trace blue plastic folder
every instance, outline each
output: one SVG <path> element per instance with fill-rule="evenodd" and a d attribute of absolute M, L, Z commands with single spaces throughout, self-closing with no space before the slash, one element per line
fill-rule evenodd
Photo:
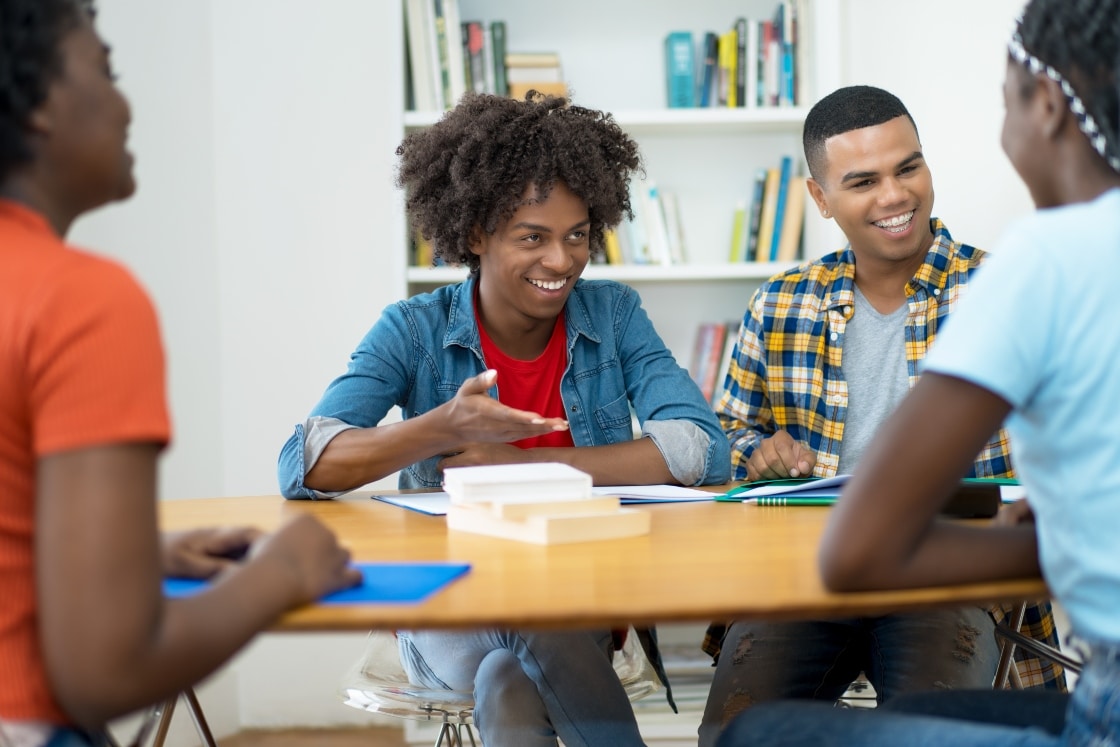
<path fill-rule="evenodd" d="M 359 586 L 332 593 L 319 600 L 324 604 L 355 604 L 374 603 L 399 604 L 420 602 L 469 571 L 471 565 L 464 563 L 357 563 L 353 565 L 361 571 L 363 579 Z M 208 580 L 168 578 L 163 581 L 164 595 L 169 598 L 187 597 L 200 591 L 210 584 Z"/>

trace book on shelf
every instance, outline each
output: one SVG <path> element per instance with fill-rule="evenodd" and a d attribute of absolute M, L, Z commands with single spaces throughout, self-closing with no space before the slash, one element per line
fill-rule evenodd
<path fill-rule="evenodd" d="M 746 91 L 746 80 L 748 75 L 747 58 L 747 21 L 745 17 L 739 17 L 735 20 L 734 27 L 736 38 L 735 94 L 735 101 L 734 106 L 743 107 L 747 106 Z"/>
<path fill-rule="evenodd" d="M 735 96 L 736 64 L 737 52 L 737 37 L 734 27 L 720 35 L 718 49 L 718 71 L 719 75 L 718 94 L 718 105 L 724 107 L 736 107 Z"/>
<path fill-rule="evenodd" d="M 687 262 L 687 247 L 682 219 L 680 213 L 679 200 L 676 192 L 668 190 L 659 190 L 662 211 L 668 240 L 669 256 L 670 263 L 679 264 Z"/>
<path fill-rule="evenodd" d="M 729 254 L 729 261 L 733 263 L 744 261 L 745 256 L 744 251 L 746 244 L 746 234 L 747 216 L 749 208 L 746 200 L 738 200 L 734 206 Z"/>
<path fill-rule="evenodd" d="M 694 343 L 693 358 L 690 374 L 707 402 L 712 402 L 721 374 L 720 366 L 723 358 L 728 327 L 726 323 L 710 322 L 703 322 L 698 326 Z"/>
<path fill-rule="evenodd" d="M 781 158 L 779 168 L 779 176 L 777 188 L 777 196 L 775 201 L 773 231 L 768 252 L 768 259 L 772 262 L 777 260 L 779 246 L 781 234 L 781 229 L 784 224 L 786 204 L 790 179 L 792 175 L 792 156 L 785 155 Z"/>
<path fill-rule="evenodd" d="M 719 37 L 715 32 L 705 32 L 702 42 L 702 59 L 698 66 L 696 99 L 699 107 L 710 107 L 719 97 L 713 94 L 718 81 L 718 53 Z"/>
<path fill-rule="evenodd" d="M 640 184 L 642 200 L 641 211 L 645 221 L 647 236 L 649 261 L 654 264 L 668 265 L 672 263 L 672 256 L 670 251 L 668 230 L 659 188 L 655 181 L 648 179 L 641 179 Z"/>
<path fill-rule="evenodd" d="M 523 99 L 529 90 L 535 90 L 548 95 L 567 96 L 567 88 L 562 71 L 559 54 L 552 52 L 539 52 L 535 53 L 506 53 L 505 58 L 505 76 L 510 98 Z"/>
<path fill-rule="evenodd" d="M 604 253 L 606 263 L 612 265 L 620 265 L 624 263 L 622 252 L 617 229 L 608 229 L 604 231 Z"/>
<path fill-rule="evenodd" d="M 439 53 L 436 41 L 435 24 L 431 0 L 408 0 L 405 8 L 406 18 L 409 72 L 414 108 L 419 111 L 436 111 L 444 108 L 442 88 L 440 81 Z"/>
<path fill-rule="evenodd" d="M 492 45 L 491 57 L 492 73 L 494 80 L 493 92 L 498 95 L 505 96 L 509 94 L 506 76 L 506 65 L 505 61 L 507 49 L 507 35 L 505 21 L 492 21 L 489 28 Z"/>
<path fill-rule="evenodd" d="M 465 55 L 465 74 L 468 74 L 467 88 L 477 93 L 487 93 L 487 69 L 484 50 L 484 25 L 478 21 L 469 21 L 462 24 Z"/>
<path fill-rule="evenodd" d="M 801 255 L 801 243 L 804 224 L 807 195 L 806 178 L 796 174 L 790 178 L 786 201 L 785 215 L 781 227 L 777 254 L 775 259 L 779 262 L 788 262 L 797 260 Z"/>
<path fill-rule="evenodd" d="M 694 92 L 694 48 L 692 34 L 688 31 L 672 31 L 665 38 L 665 49 L 666 101 L 668 108 L 690 108 L 695 105 Z"/>
<path fill-rule="evenodd" d="M 445 108 L 452 108 L 466 90 L 463 54 L 462 34 L 459 16 L 458 0 L 432 0 L 433 4 L 436 32 L 436 41 L 439 55 L 440 77 Z"/>
<path fill-rule="evenodd" d="M 726 378 L 738 339 L 740 322 L 726 322 L 725 327 L 724 345 L 718 365 L 715 384 L 710 401 L 711 406 L 715 408 L 721 399 L 726 388 Z"/>
<path fill-rule="evenodd" d="M 759 26 L 758 19 L 745 19 L 746 50 L 743 61 L 747 68 L 744 72 L 745 90 L 744 106 L 754 108 L 759 107 L 758 88 Z"/>
<path fill-rule="evenodd" d="M 766 170 L 767 174 L 763 190 L 755 261 L 762 262 L 770 262 L 770 249 L 775 230 L 775 217 L 779 184 L 781 172 L 779 167 L 771 167 Z"/>
<path fill-rule="evenodd" d="M 752 186 L 752 193 L 746 229 L 746 247 L 741 259 L 748 262 L 757 261 L 757 254 L 761 215 L 765 188 L 769 169 L 761 168 L 756 171 Z"/>

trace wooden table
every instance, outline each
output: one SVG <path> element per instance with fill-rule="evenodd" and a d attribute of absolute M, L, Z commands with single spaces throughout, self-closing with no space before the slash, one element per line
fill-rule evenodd
<path fill-rule="evenodd" d="M 954 604 L 1036 599 L 1049 595 L 1041 578 L 903 591 L 836 594 L 824 590 L 816 568 L 816 553 L 828 509 L 748 506 L 736 503 L 678 503 L 642 507 L 653 515 L 649 536 L 565 545 L 539 546 L 446 530 L 444 517 L 428 516 L 367 498 L 369 493 L 356 492 L 335 501 L 286 501 L 277 496 L 162 501 L 161 523 L 165 530 L 234 523 L 271 529 L 296 512 L 311 512 L 330 526 L 359 561 L 460 561 L 472 564 L 471 572 L 422 603 L 413 605 L 312 606 L 286 614 L 275 629 L 287 631 L 481 627 L 582 627 L 741 619 L 810 619 L 883 613 Z"/>

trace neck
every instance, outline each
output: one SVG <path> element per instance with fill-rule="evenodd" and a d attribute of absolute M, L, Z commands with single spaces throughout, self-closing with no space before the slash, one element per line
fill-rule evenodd
<path fill-rule="evenodd" d="M 20 204 L 43 215 L 59 237 L 65 237 L 73 221 L 75 216 L 68 211 L 63 210 L 55 201 L 50 200 L 44 190 L 37 188 L 37 182 L 17 174 L 11 176 L 0 183 L 0 197 Z"/>

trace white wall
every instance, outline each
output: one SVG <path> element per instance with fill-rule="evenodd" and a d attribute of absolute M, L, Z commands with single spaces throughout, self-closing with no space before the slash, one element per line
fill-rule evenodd
<path fill-rule="evenodd" d="M 274 493 L 276 456 L 293 423 L 303 417 L 384 305 L 399 298 L 404 289 L 398 197 L 392 186 L 393 150 L 401 137 L 400 8 L 394 0 L 217 0 L 176 3 L 141 0 L 101 0 L 100 28 L 110 43 L 134 110 L 132 136 L 141 191 L 130 203 L 105 209 L 77 224 L 73 239 L 121 258 L 134 268 L 158 303 L 167 349 L 176 441 L 163 462 L 161 486 L 164 497 Z M 1028 196 L 999 150 L 1004 43 L 1021 0 L 816 0 L 840 3 L 840 29 L 817 29 L 817 34 L 839 34 L 843 82 L 878 84 L 900 95 L 916 118 L 935 178 L 937 208 L 957 238 L 990 247 L 1008 219 L 1030 208 Z M 236 698 L 232 726 L 345 721 L 333 696 L 342 663 L 357 655 L 361 636 L 266 636 L 234 663 L 241 680 L 227 671 L 206 691 L 225 704 L 203 701 L 209 715 Z M 289 661 L 297 659 L 303 676 L 286 676 Z"/>

